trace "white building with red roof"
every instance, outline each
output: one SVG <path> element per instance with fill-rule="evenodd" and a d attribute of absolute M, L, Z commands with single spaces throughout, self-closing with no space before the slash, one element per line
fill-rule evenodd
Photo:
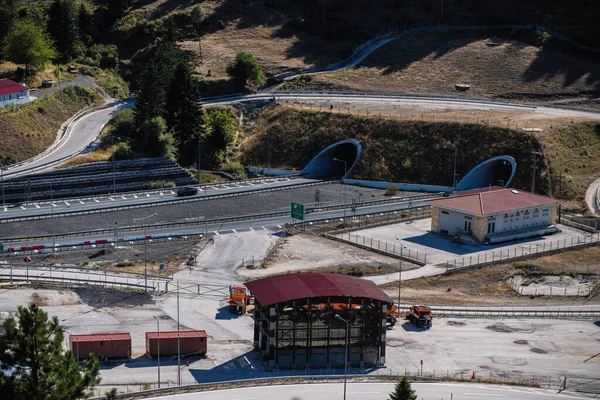
<path fill-rule="evenodd" d="M 30 101 L 30 90 L 24 85 L 13 81 L 8 79 L 0 79 L 0 108 L 13 104 L 19 104 L 26 103 Z"/>
<path fill-rule="evenodd" d="M 483 243 L 493 243 L 546 234 L 558 231 L 555 225 L 558 218 L 559 207 L 563 202 L 557 199 L 520 190 L 493 187 L 479 190 L 472 190 L 455 197 L 433 200 L 428 202 L 432 207 L 432 216 L 431 231 L 442 234 Z"/>

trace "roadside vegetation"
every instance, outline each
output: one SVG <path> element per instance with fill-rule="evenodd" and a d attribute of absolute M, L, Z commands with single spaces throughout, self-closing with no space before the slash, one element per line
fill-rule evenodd
<path fill-rule="evenodd" d="M 10 106 L 0 109 L 0 159 L 6 164 L 22 161 L 38 154 L 47 149 L 56 139 L 58 130 L 62 124 L 82 108 L 98 104 L 100 99 L 95 90 L 89 87 L 71 86 L 44 96 L 34 102 L 20 105 Z"/>
<path fill-rule="evenodd" d="M 280 106 L 272 106 L 265 109 L 241 146 L 241 161 L 245 166 L 266 165 L 267 146 L 270 140 L 270 161 L 272 167 L 293 167 L 300 169 L 321 150 L 331 144 L 344 139 L 357 139 L 362 145 L 362 154 L 352 178 L 360 179 L 443 185 L 452 185 L 452 170 L 454 153 L 449 147 L 459 148 L 457 159 L 457 173 L 462 177 L 480 162 L 497 155 L 510 155 L 515 158 L 519 167 L 515 176 L 514 187 L 529 188 L 531 183 L 531 151 L 541 151 L 541 144 L 535 136 L 529 133 L 489 125 L 443 122 L 401 121 L 339 114 L 326 112 L 306 111 Z M 536 176 L 538 190 L 543 193 L 549 191 L 547 169 L 544 158 L 538 165 Z"/>

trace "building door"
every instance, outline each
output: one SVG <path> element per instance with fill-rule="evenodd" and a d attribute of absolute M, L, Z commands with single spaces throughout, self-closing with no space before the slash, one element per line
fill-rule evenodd
<path fill-rule="evenodd" d="M 488 222 L 488 234 L 496 232 L 495 231 L 495 222 Z"/>
<path fill-rule="evenodd" d="M 466 232 L 470 232 L 471 230 L 471 221 L 465 221 L 464 224 L 464 229 Z"/>

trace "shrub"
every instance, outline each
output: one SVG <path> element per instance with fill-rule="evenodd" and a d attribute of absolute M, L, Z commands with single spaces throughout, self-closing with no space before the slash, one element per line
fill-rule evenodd
<path fill-rule="evenodd" d="M 396 195 L 398 191 L 398 187 L 396 185 L 392 184 L 386 189 L 384 195 L 387 196 L 394 196 Z"/>
<path fill-rule="evenodd" d="M 149 189 L 154 189 L 167 188 L 176 187 L 176 185 L 175 183 L 170 181 L 161 180 L 159 181 L 155 181 L 150 183 L 149 185 Z"/>
<path fill-rule="evenodd" d="M 235 58 L 227 67 L 226 73 L 235 81 L 238 86 L 242 88 L 248 85 L 255 86 L 263 84 L 265 81 L 262 69 L 253 55 L 248 52 L 243 51 L 238 53 Z"/>
<path fill-rule="evenodd" d="M 206 14 L 202 6 L 198 4 L 198 5 L 193 6 L 190 12 L 191 23 L 196 31 L 197 34 L 200 34 L 202 30 L 202 25 L 206 18 Z"/>
<path fill-rule="evenodd" d="M 240 162 L 234 161 L 236 162 L 230 162 L 222 165 L 221 168 L 222 171 L 227 172 L 235 176 L 236 178 L 241 179 L 246 179 L 247 177 L 246 173 L 244 168 Z"/>

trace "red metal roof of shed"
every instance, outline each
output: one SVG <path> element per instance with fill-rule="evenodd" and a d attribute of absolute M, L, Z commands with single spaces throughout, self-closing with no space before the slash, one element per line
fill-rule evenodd
<path fill-rule="evenodd" d="M 274 304 L 279 302 L 312 297 L 333 296 L 345 296 L 371 298 L 392 303 L 391 298 L 373 282 L 358 278 L 343 275 L 325 274 L 292 274 L 271 277 L 246 283 L 251 292 L 263 306 Z"/>
<path fill-rule="evenodd" d="M 499 189 L 497 190 L 486 190 L 460 196 L 428 201 L 429 204 L 458 211 L 482 216 L 491 215 L 530 208 L 561 204 L 561 200 L 542 195 L 532 193 L 525 191 L 510 189 Z"/>
<path fill-rule="evenodd" d="M 75 334 L 70 335 L 70 342 L 86 342 L 109 341 L 114 341 L 127 340 L 131 341 L 130 333 L 97 333 L 95 334 L 79 334 L 73 335 Z"/>
<path fill-rule="evenodd" d="M 179 337 L 182 338 L 201 338 L 201 337 L 205 338 L 208 336 L 204 330 L 195 330 L 193 331 L 179 331 Z M 178 336 L 178 331 L 160 331 L 160 339 L 177 338 Z M 151 339 L 157 339 L 159 336 L 159 332 L 146 332 L 146 336 Z"/>
<path fill-rule="evenodd" d="M 25 86 L 20 84 L 9 79 L 0 79 L 0 95 L 2 95 L 21 92 L 28 90 L 29 89 Z"/>

